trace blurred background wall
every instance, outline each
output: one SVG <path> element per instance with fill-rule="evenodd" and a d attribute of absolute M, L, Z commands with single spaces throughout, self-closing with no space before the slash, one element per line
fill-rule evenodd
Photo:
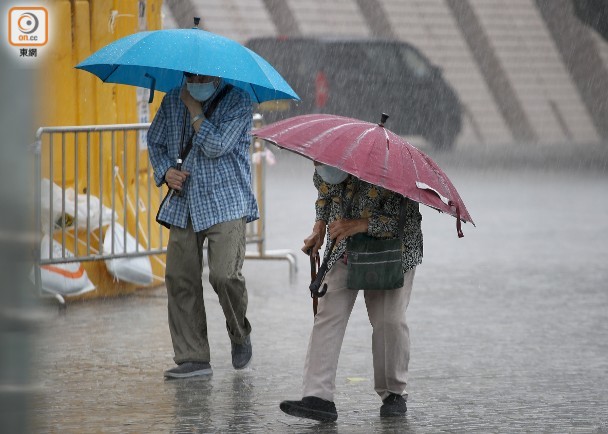
<path fill-rule="evenodd" d="M 444 70 L 444 75 L 457 91 L 467 110 L 463 129 L 456 146 L 489 147 L 529 144 L 586 146 L 608 140 L 608 106 L 606 95 L 608 83 L 608 44 L 597 32 L 576 17 L 572 0 L 338 0 L 330 2 L 321 0 L 164 0 L 162 27 L 169 28 L 190 26 L 193 13 L 202 16 L 204 28 L 244 43 L 250 38 L 262 36 L 328 36 L 370 38 L 394 38 L 412 43 Z M 607 2 L 591 0 L 573 0 L 577 4 L 596 2 L 596 7 L 606 9 Z M 591 9 L 588 14 L 605 21 L 607 17 Z"/>
<path fill-rule="evenodd" d="M 607 9 L 606 2 L 592 0 L 394 0 L 196 0 L 48 0 L 56 28 L 72 30 L 55 33 L 52 53 L 42 69 L 45 81 L 54 85 L 45 87 L 45 96 L 39 103 L 41 126 L 125 123 L 150 120 L 157 110 L 161 97 L 148 107 L 145 95 L 131 87 L 104 84 L 90 74 L 76 70 L 72 67 L 96 50 L 118 38 L 138 31 L 192 26 L 192 16 L 202 16 L 202 28 L 245 43 L 251 38 L 263 36 L 316 36 L 395 39 L 409 42 L 420 49 L 432 62 L 441 67 L 444 76 L 456 90 L 465 107 L 466 115 L 457 146 L 491 147 L 509 144 L 594 144 L 608 140 L 608 106 L 605 95 L 608 84 L 608 43 L 593 27 L 579 19 L 574 5 L 590 5 L 584 12 L 602 22 L 608 19 L 591 7 Z"/>

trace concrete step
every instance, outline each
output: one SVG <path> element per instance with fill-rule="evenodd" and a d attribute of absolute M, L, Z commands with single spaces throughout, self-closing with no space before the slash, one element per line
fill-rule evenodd
<path fill-rule="evenodd" d="M 541 142 L 572 141 L 587 142 L 600 140 L 591 119 L 533 0 L 468 0 L 489 39 L 516 97 L 522 104 L 524 113 Z M 499 144 L 513 141 L 512 135 L 450 9 L 444 0 L 378 0 L 397 37 L 416 46 L 436 64 L 442 68 L 445 77 L 454 87 L 474 119 L 465 119 L 460 141 L 470 143 L 482 141 Z M 192 7 L 203 19 L 203 28 L 242 42 L 254 36 L 277 35 L 277 30 L 264 0 L 188 0 L 180 3 L 187 7 Z M 291 11 L 302 35 L 358 37 L 370 37 L 371 31 L 356 0 L 284 0 Z M 593 37 L 604 63 L 608 68 L 608 44 L 594 33 Z M 167 4 L 162 7 L 164 27 L 178 27 Z"/>
<path fill-rule="evenodd" d="M 469 0 L 488 37 L 517 96 L 522 103 L 523 109 L 538 137 L 540 142 L 547 143 L 574 141 L 587 141 L 591 138 L 598 138 L 597 133 L 589 116 L 585 116 L 586 110 L 576 88 L 562 62 L 558 51 L 533 0 L 514 0 L 507 2 L 499 0 Z M 572 106 L 577 115 L 572 117 Z"/>
<path fill-rule="evenodd" d="M 205 29 L 243 43 L 252 37 L 264 35 L 276 35 L 276 29 L 271 17 L 262 0 L 191 0 L 192 4 L 199 13 L 202 18 L 202 24 Z"/>
<path fill-rule="evenodd" d="M 512 137 L 475 62 L 452 14 L 442 0 L 414 0 L 406 2 L 399 0 L 380 0 L 398 37 L 420 48 L 433 62 L 441 67 L 446 78 L 454 87 L 473 117 L 473 122 L 469 117 L 465 117 L 464 127 L 459 139 L 459 143 L 478 143 L 482 141 L 499 144 L 511 141 Z"/>
<path fill-rule="evenodd" d="M 370 36 L 370 30 L 357 4 L 354 0 L 335 0 L 331 1 L 321 0 L 286 0 L 300 26 L 300 29 L 303 35 L 322 35 L 345 36 L 353 36 L 366 37 Z"/>

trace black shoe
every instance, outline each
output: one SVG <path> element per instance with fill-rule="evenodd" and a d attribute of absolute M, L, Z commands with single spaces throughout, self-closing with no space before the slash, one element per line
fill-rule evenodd
<path fill-rule="evenodd" d="M 175 367 L 164 372 L 164 377 L 169 378 L 185 378 L 199 376 L 212 376 L 212 370 L 210 364 L 207 362 L 184 362 Z"/>
<path fill-rule="evenodd" d="M 307 418 L 323 422 L 336 421 L 338 416 L 334 402 L 325 400 L 314 396 L 303 397 L 301 401 L 283 401 L 280 405 L 280 409 L 287 414 L 298 417 Z"/>
<path fill-rule="evenodd" d="M 407 407 L 405 399 L 400 395 L 395 394 L 391 393 L 388 397 L 383 400 L 383 404 L 380 410 L 380 415 L 384 417 L 401 416 L 405 415 L 407 411 Z"/>
<path fill-rule="evenodd" d="M 252 356 L 252 347 L 250 337 L 251 336 L 247 336 L 242 344 L 238 344 L 232 343 L 232 352 L 231 350 L 232 358 L 232 364 L 235 369 L 242 369 L 248 366 L 251 360 Z"/>

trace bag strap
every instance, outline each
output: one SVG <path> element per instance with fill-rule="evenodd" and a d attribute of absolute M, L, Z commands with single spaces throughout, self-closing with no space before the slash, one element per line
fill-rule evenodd
<path fill-rule="evenodd" d="M 204 112 L 205 118 L 209 119 L 215 111 L 217 107 L 221 101 L 234 86 L 227 84 L 216 96 L 209 104 Z M 191 150 L 193 145 L 193 141 L 194 133 L 190 137 L 190 138 L 186 147 L 182 149 L 180 155 L 180 159 L 183 163 Z M 184 116 L 184 121 L 182 131 L 182 145 L 185 135 L 187 116 Z M 177 168 L 181 170 L 181 167 Z"/>
<path fill-rule="evenodd" d="M 350 200 L 347 204 L 345 209 L 344 203 L 346 198 L 346 187 L 344 190 L 342 196 L 342 208 L 343 216 L 346 218 L 351 214 L 354 201 L 356 194 L 359 193 L 360 183 L 361 182 L 358 178 L 354 178 L 354 187 L 353 194 Z M 400 209 L 398 223 L 398 227 L 397 238 L 402 239 L 403 237 L 405 221 L 406 221 L 406 216 L 404 204 L 406 199 L 405 197 L 401 195 L 400 205 Z"/>
<path fill-rule="evenodd" d="M 406 215 L 405 208 L 404 204 L 407 199 L 403 196 L 401 196 L 400 205 L 400 210 L 398 224 L 398 238 L 401 240 L 403 237 L 404 231 L 404 227 L 406 220 Z"/>

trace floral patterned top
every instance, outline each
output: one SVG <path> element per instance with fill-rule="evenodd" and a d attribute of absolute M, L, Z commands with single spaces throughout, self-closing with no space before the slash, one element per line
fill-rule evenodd
<path fill-rule="evenodd" d="M 393 238 L 397 236 L 400 210 L 401 195 L 350 176 L 340 184 L 331 184 L 324 182 L 315 170 L 313 177 L 314 184 L 318 191 L 318 198 L 315 204 L 316 212 L 316 220 L 323 220 L 328 224 L 343 217 L 342 201 L 344 196 L 346 203 L 351 201 L 356 184 L 359 184 L 350 213 L 346 218 L 356 219 L 361 218 L 368 218 L 368 235 L 379 238 Z M 419 204 L 405 197 L 403 204 L 405 208 L 405 223 L 403 231 L 402 244 L 403 249 L 402 260 L 403 273 L 422 263 L 423 251 L 423 239 L 421 227 L 422 216 L 419 211 Z M 331 244 L 329 229 L 327 235 L 324 259 L 328 259 L 328 271 L 335 262 L 343 256 L 346 251 L 346 239 L 335 245 L 333 251 L 328 251 Z"/>

